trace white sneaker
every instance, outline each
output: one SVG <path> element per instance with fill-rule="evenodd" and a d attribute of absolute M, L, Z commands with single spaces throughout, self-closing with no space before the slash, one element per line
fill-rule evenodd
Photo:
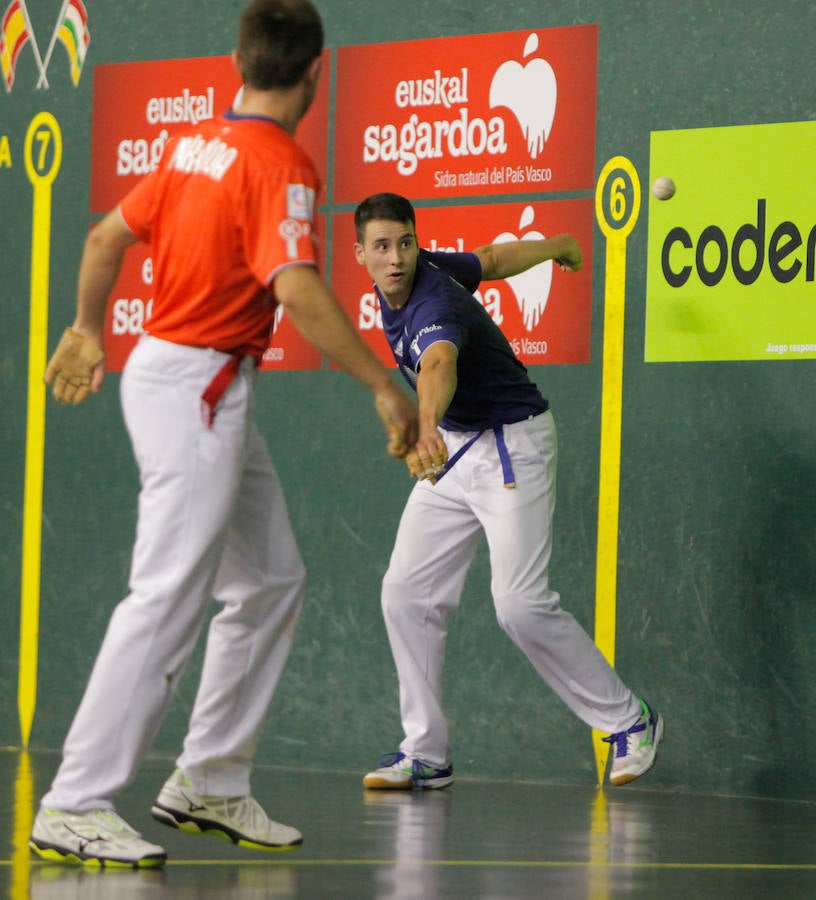
<path fill-rule="evenodd" d="M 177 769 L 165 783 L 151 810 L 152 816 L 161 823 L 192 834 L 202 834 L 207 833 L 230 840 L 234 844 L 253 849 L 288 850 L 302 843 L 302 833 L 296 829 L 271 820 L 257 801 L 249 795 L 229 798 L 198 795 L 194 790 L 191 783 L 181 770 Z"/>
<path fill-rule="evenodd" d="M 400 751 L 382 756 L 379 761 L 379 768 L 366 774 L 363 779 L 363 784 L 367 789 L 390 790 L 410 790 L 414 788 L 437 789 L 449 786 L 454 781 L 452 764 L 441 768 L 432 765 L 419 758 L 409 756 Z"/>
<path fill-rule="evenodd" d="M 41 807 L 35 819 L 28 847 L 42 858 L 53 861 L 64 861 L 94 866 L 139 868 L 162 866 L 166 859 L 166 852 L 162 847 L 148 842 L 115 812 L 109 809 L 98 809 L 79 814 Z"/>
<path fill-rule="evenodd" d="M 609 779 L 612 785 L 622 785 L 632 781 L 644 774 L 653 766 L 657 756 L 658 746 L 663 736 L 664 725 L 662 716 L 651 708 L 645 701 L 640 700 L 642 714 L 627 731 L 611 734 L 602 740 L 613 745 L 614 753 Z"/>

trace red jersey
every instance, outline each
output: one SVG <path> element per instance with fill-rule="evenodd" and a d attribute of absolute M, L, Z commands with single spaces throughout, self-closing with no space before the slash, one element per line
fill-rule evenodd
<path fill-rule="evenodd" d="M 123 220 L 139 239 L 150 243 L 154 266 L 153 312 L 145 330 L 156 337 L 181 344 L 210 347 L 225 352 L 245 351 L 259 358 L 268 344 L 276 304 L 273 280 L 282 267 L 302 264 L 317 265 L 314 214 L 320 182 L 311 160 L 283 128 L 271 119 L 238 116 L 231 111 L 168 141 L 159 167 L 124 197 L 119 207 Z"/>

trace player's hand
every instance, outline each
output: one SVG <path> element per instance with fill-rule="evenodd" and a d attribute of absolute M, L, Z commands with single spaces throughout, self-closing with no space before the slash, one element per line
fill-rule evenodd
<path fill-rule="evenodd" d="M 421 435 L 416 444 L 407 454 L 405 458 L 411 477 L 415 477 L 419 480 L 427 480 L 433 485 L 445 471 L 445 465 L 448 459 L 447 449 L 441 436 L 435 429 L 432 433 Z"/>
<path fill-rule="evenodd" d="M 422 480 L 428 480 L 432 485 L 437 482 L 438 478 L 444 471 L 444 465 L 427 467 L 421 462 L 417 450 L 413 448 L 405 455 L 405 460 L 410 476 Z"/>
<path fill-rule="evenodd" d="M 556 264 L 564 271 L 571 271 L 576 272 L 580 270 L 583 264 L 582 252 L 578 243 L 570 234 L 558 235 L 558 240 L 563 243 L 563 249 L 559 251 L 555 259 Z"/>
<path fill-rule="evenodd" d="M 387 453 L 396 458 L 404 458 L 417 439 L 418 427 L 416 406 L 409 397 L 392 382 L 388 382 L 375 394 L 375 403 L 377 411 L 385 427 L 388 438 Z"/>
<path fill-rule="evenodd" d="M 105 355 L 98 341 L 83 335 L 68 327 L 64 332 L 56 349 L 48 363 L 43 380 L 46 385 L 53 385 L 53 395 L 58 402 L 76 404 L 83 402 L 91 391 L 98 391 L 104 377 L 105 365 Z"/>

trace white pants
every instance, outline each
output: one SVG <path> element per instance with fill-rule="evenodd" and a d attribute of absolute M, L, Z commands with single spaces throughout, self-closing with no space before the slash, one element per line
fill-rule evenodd
<path fill-rule="evenodd" d="M 210 624 L 200 683 L 179 764 L 200 794 L 232 796 L 248 794 L 251 763 L 264 718 L 291 647 L 302 604 L 305 573 L 291 528 L 282 488 L 264 443 L 253 422 L 254 366 L 244 364 L 219 404 L 212 429 L 205 427 L 199 396 L 228 356 L 217 351 L 179 346 L 147 336 L 142 338 L 129 358 L 121 382 L 122 407 L 140 474 L 138 521 L 128 595 L 114 611 L 88 685 L 65 743 L 62 764 L 43 806 L 76 811 L 112 806 L 112 797 L 130 782 L 141 759 L 153 742 L 180 677 L 192 653 L 213 596 L 223 605 Z"/>
<path fill-rule="evenodd" d="M 442 706 L 442 675 L 448 614 L 458 608 L 466 576 L 482 532 L 487 536 L 491 569 L 491 589 L 499 625 L 524 653 L 547 684 L 588 725 L 611 733 L 629 728 L 641 713 L 638 698 L 628 689 L 580 625 L 560 607 L 560 596 L 549 588 L 548 573 L 552 541 L 551 526 L 555 502 L 557 439 L 552 414 L 547 412 L 525 421 L 503 427 L 504 436 L 515 476 L 516 488 L 506 489 L 494 433 L 489 429 L 474 443 L 435 486 L 424 481 L 416 483 L 402 515 L 391 560 L 382 585 L 382 608 L 399 681 L 401 718 L 405 736 L 399 749 L 439 767 L 451 762 L 448 729 Z M 442 433 L 451 457 L 473 434 L 446 431 Z"/>

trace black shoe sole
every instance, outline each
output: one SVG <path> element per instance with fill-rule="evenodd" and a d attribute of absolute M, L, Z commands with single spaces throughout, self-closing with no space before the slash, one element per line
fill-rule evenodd
<path fill-rule="evenodd" d="M 302 839 L 286 844 L 272 844 L 253 840 L 224 824 L 165 807 L 155 803 L 151 809 L 151 814 L 154 819 L 162 824 L 182 831 L 189 834 L 203 834 L 228 840 L 236 845 L 252 849 L 283 851 L 293 849 L 302 844 Z"/>

